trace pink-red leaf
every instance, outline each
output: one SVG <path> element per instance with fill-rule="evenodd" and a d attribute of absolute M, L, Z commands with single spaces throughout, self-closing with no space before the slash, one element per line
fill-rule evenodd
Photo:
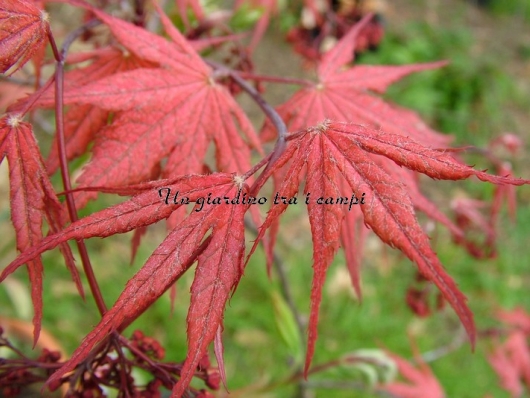
<path fill-rule="evenodd" d="M 36 246 L 42 239 L 43 220 L 47 221 L 52 232 L 56 232 L 62 227 L 66 220 L 61 207 L 45 170 L 37 143 L 30 125 L 21 121 L 18 116 L 12 114 L 0 119 L 0 163 L 6 156 L 9 164 L 11 219 L 16 231 L 17 249 L 23 252 Z M 40 258 L 30 260 L 27 265 L 31 287 L 31 295 L 35 312 L 33 321 L 34 327 L 34 338 L 36 343 L 40 332 L 42 313 L 42 282 L 43 266 Z M 61 246 L 68 268 L 81 294 L 82 288 L 69 246 L 65 244 Z"/>
<path fill-rule="evenodd" d="M 199 255 L 194 281 L 191 287 L 191 301 L 187 317 L 188 333 L 188 353 L 181 372 L 181 378 L 173 390 L 174 396 L 181 396 L 187 387 L 203 354 L 214 339 L 221 325 L 222 316 L 226 303 L 237 284 L 243 273 L 243 258 L 245 245 L 244 232 L 244 215 L 249 206 L 241 205 L 215 205 L 200 211 L 208 215 L 199 221 L 199 225 L 204 225 L 208 228 L 213 228 L 211 241 L 205 251 Z M 220 365 L 220 370 L 224 369 L 219 341 L 216 345 L 216 355 Z M 238 192 L 235 186 L 219 194 L 230 197 L 235 197 Z M 224 370 L 221 374 L 225 379 Z"/>
<path fill-rule="evenodd" d="M 396 362 L 401 375 L 408 380 L 408 383 L 400 382 L 393 382 L 381 387 L 380 389 L 388 392 L 397 398 L 445 398 L 445 394 L 441 386 L 435 376 L 427 365 L 418 357 L 419 365 L 415 367 L 407 361 L 396 355 L 391 355 L 392 359 Z"/>
<path fill-rule="evenodd" d="M 323 135 L 316 135 L 312 141 L 306 156 L 302 156 L 307 168 L 306 175 L 306 182 L 304 193 L 313 195 L 313 200 L 308 202 L 308 210 L 313 242 L 313 270 L 314 274 L 311 291 L 311 309 L 309 322 L 308 345 L 308 351 L 306 357 L 305 369 L 306 375 L 309 368 L 317 336 L 318 314 L 326 273 L 339 247 L 341 226 L 342 220 L 344 215 L 342 209 L 338 206 L 317 204 L 317 197 L 338 197 L 342 196 L 336 177 L 336 169 L 332 159 L 325 161 L 328 151 L 327 146 L 328 142 Z"/>
<path fill-rule="evenodd" d="M 16 66 L 13 72 L 22 67 L 35 54 L 42 49 L 46 42 L 47 33 L 49 28 L 48 15 L 45 11 L 41 10 L 32 2 L 25 0 L 0 0 L 0 73 L 4 73 L 16 64 Z"/>
<path fill-rule="evenodd" d="M 496 372 L 500 379 L 501 384 L 504 389 L 510 392 L 511 396 L 515 398 L 521 397 L 523 392 L 523 383 L 530 392 L 530 348 L 525 333 L 521 331 L 517 330 L 510 333 L 507 341 L 503 344 L 497 347 L 493 353 L 489 356 L 489 362 Z"/>
<path fill-rule="evenodd" d="M 413 72 L 438 68 L 446 63 L 440 62 L 401 66 L 357 66 L 344 70 L 340 70 L 352 57 L 356 39 L 368 20 L 366 18 L 351 29 L 329 52 L 325 54 L 317 69 L 317 83 L 312 86 L 303 88 L 277 109 L 291 130 L 303 129 L 316 124 L 325 119 L 371 125 L 387 132 L 409 136 L 427 146 L 446 147 L 451 137 L 444 136 L 432 130 L 413 112 L 387 103 L 367 91 L 370 90 L 384 92 L 388 85 Z M 276 135 L 271 123 L 266 123 L 262 132 L 262 137 L 268 140 Z"/>
<path fill-rule="evenodd" d="M 515 328 L 520 329 L 528 336 L 530 336 L 530 314 L 526 312 L 523 308 L 519 307 L 509 311 L 502 310 L 498 312 L 497 317 L 500 320 L 504 323 L 510 326 Z"/>
<path fill-rule="evenodd" d="M 351 28 L 331 50 L 324 54 L 321 61 L 318 66 L 317 71 L 320 78 L 324 79 L 338 72 L 340 68 L 350 61 L 351 61 L 354 55 L 354 50 L 356 46 L 356 41 L 361 31 L 369 22 L 373 15 L 374 14 L 369 14 Z"/>
<path fill-rule="evenodd" d="M 198 257 L 198 263 L 194 282 L 191 289 L 191 300 L 188 318 L 188 354 L 181 372 L 181 377 L 173 392 L 179 397 L 187 387 L 203 354 L 214 339 L 221 322 L 225 304 L 243 273 L 244 237 L 244 216 L 249 206 L 220 203 L 203 203 L 206 197 L 235 198 L 241 189 L 245 189 L 238 177 L 231 174 L 213 174 L 206 176 L 186 176 L 170 181 L 166 180 L 142 184 L 121 191 L 126 194 L 138 192 L 136 196 L 123 203 L 93 214 L 72 224 L 59 233 L 50 236 L 29 248 L 3 271 L 0 280 L 24 263 L 35 259 L 41 253 L 71 239 L 84 239 L 96 236 L 103 237 L 140 228 L 166 218 L 174 211 L 187 202 L 197 202 L 195 209 L 175 228 L 155 251 L 142 268 L 129 282 L 113 307 L 109 310 L 91 333 L 86 337 L 67 363 L 48 380 L 49 384 L 58 380 L 83 360 L 97 343 L 107 337 L 111 331 L 123 328 L 135 319 L 171 286 L 191 265 Z"/>
<path fill-rule="evenodd" d="M 181 34 L 170 26 L 165 15 L 163 20 L 174 42 L 169 42 L 159 36 L 98 11 L 94 11 L 109 27 L 120 43 L 138 58 L 160 65 L 159 69 L 143 68 L 114 74 L 80 86 L 66 88 L 64 100 L 65 104 L 80 104 L 93 105 L 109 111 L 118 112 L 110 125 L 98 134 L 95 141 L 92 160 L 84 170 L 78 181 L 85 186 L 121 186 L 137 183 L 155 177 L 159 172 L 160 162 L 167 157 L 163 170 L 163 177 L 202 172 L 206 150 L 212 141 L 216 144 L 217 170 L 231 172 L 244 172 L 250 169 L 250 146 L 261 151 L 259 141 L 252 125 L 243 111 L 224 87 L 216 82 L 210 69 Z M 77 194 L 76 201 L 83 204 L 86 194 Z"/>
<path fill-rule="evenodd" d="M 326 86 L 331 89 L 335 89 L 340 90 L 346 87 L 358 90 L 366 89 L 375 91 L 380 93 L 384 93 L 390 85 L 400 80 L 404 77 L 412 73 L 439 68 L 447 65 L 447 61 L 439 61 L 430 63 L 406 65 L 400 66 L 383 66 L 359 65 L 339 73 L 333 75 L 326 79 Z"/>
<path fill-rule="evenodd" d="M 414 185 L 408 174 L 396 179 L 400 175 L 391 171 L 399 165 L 434 178 L 456 180 L 475 176 L 484 181 L 517 185 L 526 184 L 530 181 L 505 177 L 493 176 L 460 163 L 445 152 L 426 147 L 402 135 L 392 134 L 358 125 L 324 121 L 315 127 L 291 134 L 288 138 L 290 144 L 268 173 L 272 173 L 290 162 L 276 196 L 286 198 L 286 202 L 280 201 L 271 208 L 250 253 L 251 254 L 267 229 L 273 227 L 287 207 L 289 198 L 296 197 L 300 184 L 304 181 L 313 242 L 313 265 L 314 273 L 311 297 L 311 311 L 308 329 L 308 347 L 305 369 L 307 373 L 314 350 L 317 333 L 318 311 L 326 271 L 334 256 L 340 240 L 350 235 L 341 227 L 345 212 L 358 207 L 362 213 L 365 224 L 375 232 L 383 242 L 400 250 L 415 263 L 423 276 L 434 283 L 454 309 L 464 326 L 473 345 L 475 340 L 475 328 L 472 314 L 467 306 L 465 297 L 445 270 L 430 246 L 429 239 L 417 221 L 409 187 Z M 427 200 L 421 200 L 420 204 L 436 217 L 452 226 L 455 233 L 462 233 L 459 229 L 426 204 Z M 359 290 L 356 264 L 351 264 L 353 285 Z M 351 226 L 355 219 L 349 215 L 345 218 Z"/>

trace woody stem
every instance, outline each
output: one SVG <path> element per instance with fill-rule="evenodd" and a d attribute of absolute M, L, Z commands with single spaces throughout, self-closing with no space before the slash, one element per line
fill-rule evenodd
<path fill-rule="evenodd" d="M 56 62 L 55 81 L 55 90 L 56 88 L 55 103 L 57 141 L 63 187 L 66 194 L 66 202 L 70 219 L 72 223 L 78 220 L 78 216 L 75 203 L 74 197 L 71 192 L 71 186 L 70 175 L 66 152 L 66 147 L 64 131 L 64 111 L 63 107 L 64 101 L 64 59 L 68 48 L 73 41 L 74 35 L 70 35 L 65 42 L 60 54 L 53 36 L 50 29 L 48 35 Z M 102 315 L 108 310 L 105 303 L 91 264 L 86 246 L 83 240 L 79 239 L 76 243 L 81 259 L 83 268 L 100 314 Z M 85 30 L 80 28 L 74 32 L 78 35 L 82 34 Z"/>

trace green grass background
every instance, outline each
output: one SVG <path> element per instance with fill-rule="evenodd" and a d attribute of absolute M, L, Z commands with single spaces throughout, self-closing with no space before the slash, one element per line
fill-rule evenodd
<path fill-rule="evenodd" d="M 402 64 L 447 59 L 452 63 L 444 69 L 414 75 L 393 86 L 385 96 L 390 100 L 416 110 L 432 125 L 441 131 L 455 135 L 455 145 L 484 145 L 501 132 L 511 130 L 530 142 L 529 132 L 518 131 L 513 115 L 530 109 L 530 102 L 513 77 L 506 70 L 503 60 L 492 54 L 471 56 L 474 39 L 472 31 L 464 26 L 457 29 L 429 25 L 425 22 L 415 22 L 395 30 L 389 29 L 378 52 L 361 56 L 359 62 L 381 64 Z M 339 254 L 329 270 L 320 312 L 319 337 L 313 362 L 317 365 L 363 349 L 387 349 L 411 359 L 410 335 L 423 353 L 448 345 L 463 332 L 457 317 L 449 306 L 426 320 L 415 317 L 405 304 L 405 294 L 415 275 L 415 267 L 401 255 L 370 238 L 363 259 L 362 279 L 364 298 L 362 303 L 357 301 L 348 287 L 343 256 Z M 297 368 L 297 362 L 304 354 L 304 348 L 297 345 L 297 333 L 291 314 L 278 315 L 271 297 L 281 291 L 276 271 L 268 279 L 262 252 L 258 250 L 248 265 L 243 278 L 225 313 L 224 341 L 228 386 L 233 396 L 278 397 L 298 396 L 296 383 L 283 383 Z M 433 234 L 433 246 L 442 262 L 467 296 L 480 332 L 498 326 L 494 313 L 499 309 L 521 306 L 530 311 L 530 255 L 528 249 L 530 233 L 530 189 L 521 187 L 518 191 L 519 206 L 516 223 L 511 223 L 503 211 L 498 234 L 498 258 L 486 260 L 475 260 L 462 249 L 453 245 L 447 233 L 439 225 Z M 45 253 L 44 306 L 44 328 L 55 336 L 69 353 L 76 348 L 81 338 L 97 324 L 99 318 L 90 294 L 85 302 L 80 300 L 58 253 Z M 499 386 L 496 376 L 485 359 L 492 347 L 491 340 L 480 338 L 473 354 L 467 341 L 430 364 L 449 397 L 509 397 Z M 86 243 L 108 305 L 115 301 L 128 279 L 132 277 L 165 234 L 164 227 L 159 225 L 152 228 L 140 247 L 136 260 L 130 265 L 130 234 L 104 239 L 91 239 Z M 311 244 L 306 216 L 302 206 L 292 206 L 286 215 L 278 250 L 286 264 L 289 284 L 302 317 L 308 317 L 312 271 Z M 175 311 L 171 314 L 169 296 L 165 295 L 132 326 L 159 340 L 166 349 L 168 361 L 184 360 L 186 347 L 185 322 L 193 271 L 189 271 L 178 283 Z M 310 377 L 305 386 L 317 397 L 375 397 L 383 394 L 370 388 L 367 372 L 351 366 L 338 366 Z M 452 196 L 460 192 L 485 200 L 492 199 L 492 187 L 476 181 L 456 183 L 427 183 L 426 193 L 445 211 Z M 0 301 L 3 315 L 31 319 L 32 314 L 27 299 L 30 290 L 25 284 L 25 274 L 20 270 L 13 277 L 23 283 L 17 294 L 10 293 L 0 284 Z M 5 236 L 10 236 L 0 247 L 4 260 L 12 259 L 14 242 L 8 226 L 9 212 L 4 209 L 0 215 Z M 527 143 L 518 157 L 512 159 L 516 173 L 528 177 L 527 159 L 529 147 Z M 496 1 L 493 10 L 504 18 L 512 12 Z M 110 203 L 104 199 L 86 209 L 88 213 Z M 528 53 L 521 47 L 518 62 L 528 62 Z M 283 336 L 277 322 L 281 322 L 291 338 Z M 483 159 L 471 157 L 472 162 L 482 166 Z M 254 388 L 245 395 L 242 388 Z"/>

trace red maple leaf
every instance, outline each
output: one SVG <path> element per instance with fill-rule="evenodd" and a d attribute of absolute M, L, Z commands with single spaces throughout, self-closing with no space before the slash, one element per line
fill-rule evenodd
<path fill-rule="evenodd" d="M 519 307 L 509 311 L 502 310 L 498 312 L 497 317 L 500 320 L 504 323 L 510 326 L 523 331 L 526 335 L 530 337 L 530 314 L 526 312 L 523 308 Z"/>
<path fill-rule="evenodd" d="M 109 236 L 142 228 L 169 217 L 189 202 L 196 203 L 188 216 L 179 221 L 137 274 L 131 279 L 114 305 L 83 341 L 70 359 L 47 383 L 57 382 L 88 357 L 91 350 L 114 330 L 120 331 L 140 315 L 197 261 L 197 265 L 188 317 L 188 352 L 173 396 L 182 396 L 209 344 L 214 341 L 216 354 L 222 355 L 221 333 L 224 308 L 244 270 L 244 216 L 250 205 L 225 204 L 223 199 L 249 193 L 242 177 L 222 172 L 209 175 L 187 174 L 202 171 L 207 147 L 215 142 L 218 170 L 247 172 L 250 168 L 250 146 L 260 147 L 250 123 L 227 89 L 215 80 L 224 73 L 210 68 L 162 13 L 162 22 L 172 42 L 97 10 L 92 10 L 108 27 L 119 42 L 138 59 L 149 64 L 136 69 L 96 75 L 93 81 L 77 85 L 66 80 L 65 104 L 95 107 L 114 113 L 112 123 L 97 134 L 91 163 L 84 169 L 80 182 L 88 186 L 108 186 L 103 191 L 136 196 L 123 203 L 90 215 L 43 239 L 35 233 L 28 234 L 33 240 L 27 244 L 25 228 L 32 224 L 33 217 L 24 220 L 19 239 L 23 253 L 1 273 L 0 281 L 23 264 L 34 265 L 43 251 L 65 244 L 67 240 Z M 269 228 L 275 233 L 281 215 L 304 183 L 313 241 L 314 275 L 312 283 L 308 346 L 305 368 L 307 374 L 314 351 L 322 289 L 327 270 L 341 243 L 349 242 L 354 227 L 363 222 L 387 244 L 400 250 L 415 263 L 423 276 L 434 283 L 459 316 L 473 344 L 475 337 L 473 318 L 464 297 L 437 258 L 416 218 L 414 206 L 423 209 L 461 234 L 428 200 L 420 195 L 411 172 L 423 173 L 434 179 L 458 180 L 474 176 L 491 183 L 520 185 L 529 181 L 489 175 L 458 162 L 446 151 L 430 147 L 444 147 L 448 140 L 427 128 L 413 113 L 390 106 L 367 91 L 383 91 L 391 82 L 413 71 L 436 67 L 441 63 L 403 67 L 362 67 L 340 70 L 350 60 L 360 24 L 325 55 L 318 69 L 319 83 L 300 92 L 280 110 L 296 133 L 289 134 L 286 151 L 265 169 L 263 183 L 275 172 L 280 201 L 271 208 L 250 254 Z M 37 149 L 34 139 L 21 146 L 16 139 L 29 137 L 30 130 L 17 119 L 10 118 L 2 121 L 0 149 L 16 164 L 15 150 Z M 26 180 L 30 184 L 42 177 L 40 157 L 28 152 L 19 159 L 33 157 L 39 165 Z M 358 291 L 358 263 L 352 264 L 356 254 L 349 250 L 347 256 L 354 285 Z M 74 128 L 72 137 L 79 133 L 86 143 L 97 128 Z M 163 176 L 180 175 L 169 179 L 125 187 L 158 176 L 163 162 Z M 370 127 L 319 120 L 329 118 L 367 123 Z M 22 185 L 16 171 L 12 181 L 16 190 Z M 38 264 L 34 283 L 39 291 L 40 269 Z M 60 225 L 60 217 L 50 217 L 50 226 Z M 207 197 L 219 197 L 219 202 L 204 203 Z M 42 99 L 43 104 L 54 99 L 51 95 Z M 287 164 L 286 171 L 279 177 L 279 169 Z M 22 204 L 28 206 L 27 192 Z M 221 357 L 219 373 L 224 374 Z M 315 127 L 306 129 L 306 125 L 318 123 Z M 400 172 L 397 165 L 409 169 Z M 37 201 L 39 211 L 45 208 Z"/>
<path fill-rule="evenodd" d="M 93 214 L 73 223 L 59 233 L 47 237 L 38 244 L 34 244 L 4 270 L 0 277 L 1 281 L 22 264 L 33 261 L 41 253 L 71 239 L 84 239 L 92 237 L 105 237 L 143 227 L 164 219 L 186 202 L 197 202 L 195 209 L 171 232 L 138 272 L 128 283 L 113 307 L 105 313 L 101 321 L 84 340 L 68 362 L 48 380 L 48 384 L 57 381 L 85 358 L 93 347 L 113 330 L 121 330 L 140 315 L 198 260 L 198 264 L 191 290 L 191 301 L 187 319 L 188 329 L 188 354 L 181 372 L 181 378 L 174 389 L 175 396 L 181 396 L 187 387 L 199 362 L 208 346 L 216 337 L 216 333 L 221 326 L 223 312 L 228 299 L 243 273 L 244 237 L 244 215 L 250 205 L 226 205 L 223 199 L 219 204 L 213 199 L 211 204 L 204 202 L 205 198 L 235 198 L 248 192 L 240 178 L 231 174 L 218 173 L 206 176 L 186 176 L 173 180 L 161 180 L 130 188 L 109 190 L 126 194 L 140 192 L 128 201 Z"/>
<path fill-rule="evenodd" d="M 369 15 L 356 25 L 329 51 L 323 57 L 317 68 L 317 82 L 295 93 L 288 101 L 277 108 L 278 112 L 285 120 L 290 130 L 299 130 L 318 123 L 326 119 L 363 124 L 377 128 L 389 133 L 398 134 L 414 140 L 427 147 L 446 148 L 451 138 L 440 134 L 430 129 L 414 112 L 391 105 L 376 96 L 372 92 L 383 93 L 389 85 L 411 73 L 436 68 L 445 65 L 444 61 L 424 64 L 400 66 L 355 66 L 348 68 L 347 63 L 351 61 L 359 34 L 370 19 Z M 368 154 L 369 157 L 394 178 L 407 186 L 414 207 L 447 227 L 458 242 L 464 241 L 464 232 L 439 210 L 438 206 L 422 195 L 417 180 L 412 173 L 395 167 L 395 163 L 384 157 L 375 157 Z M 360 295 L 358 271 L 359 267 L 358 260 L 362 251 L 353 245 L 345 245 L 347 264 L 358 295 Z M 271 123 L 267 121 L 262 130 L 261 135 L 264 140 L 273 138 L 276 133 Z M 349 226 L 343 227 L 344 233 L 353 232 L 351 228 L 355 225 L 353 221 L 348 221 Z M 347 220 L 355 218 L 355 211 L 346 214 Z M 274 238 L 269 241 L 274 245 Z"/>
<path fill-rule="evenodd" d="M 489 357 L 489 362 L 499 377 L 502 387 L 509 392 L 513 398 L 522 397 L 524 386 L 530 392 L 530 346 L 528 340 L 530 336 L 530 315 L 521 308 L 517 308 L 511 311 L 501 311 L 496 315 L 503 323 L 513 328 L 509 333 L 508 338 L 503 344 L 498 343 L 494 350 Z"/>
<path fill-rule="evenodd" d="M 137 58 L 159 65 L 161 68 L 141 68 L 101 78 L 80 87 L 66 87 L 64 104 L 90 104 L 105 110 L 117 112 L 111 125 L 99 133 L 94 144 L 92 160 L 83 170 L 78 182 L 85 186 L 123 186 L 151 179 L 159 174 L 160 160 L 169 157 L 163 169 L 163 177 L 201 172 L 209 144 L 213 141 L 216 146 L 217 167 L 219 171 L 244 172 L 251 168 L 249 145 L 261 151 L 261 145 L 249 120 L 225 87 L 215 82 L 215 72 L 204 62 L 187 41 L 173 26 L 166 16 L 161 13 L 163 23 L 173 41 L 169 42 L 161 37 L 121 20 L 109 16 L 101 11 L 93 10 L 98 17 L 107 24 L 117 40 Z M 47 97 L 50 104 L 53 97 Z"/>
<path fill-rule="evenodd" d="M 502 387 L 510 393 L 512 397 L 517 398 L 522 396 L 523 390 L 523 383 L 530 392 L 530 348 L 527 339 L 527 335 L 522 331 L 516 330 L 511 332 L 507 340 L 504 344 L 498 346 L 489 357 L 489 362 L 499 377 Z"/>
<path fill-rule="evenodd" d="M 49 27 L 48 15 L 45 11 L 40 9 L 32 2 L 25 0 L 0 0 L 0 73 L 4 73 L 16 64 L 14 72 L 20 68 L 36 54 L 46 43 L 46 39 Z"/>
<path fill-rule="evenodd" d="M 356 125 L 325 121 L 315 127 L 289 135 L 289 146 L 269 173 L 290 162 L 276 197 L 288 198 L 285 202 L 280 202 L 271 208 L 263 225 L 251 253 L 267 229 L 275 224 L 288 205 L 288 199 L 297 195 L 301 182 L 305 180 L 304 192 L 307 202 L 313 242 L 313 264 L 314 274 L 311 293 L 311 310 L 308 331 L 308 349 L 306 357 L 305 372 L 309 368 L 317 335 L 318 311 L 326 272 L 339 246 L 341 235 L 341 224 L 346 210 L 358 206 L 362 212 L 365 224 L 374 231 L 382 241 L 400 250 L 415 263 L 423 276 L 434 283 L 459 316 L 473 344 L 475 339 L 475 328 L 472 314 L 466 304 L 466 299 L 446 272 L 430 246 L 429 239 L 417 221 L 408 187 L 386 171 L 379 161 L 374 160 L 374 155 L 385 157 L 390 162 L 436 179 L 457 180 L 475 176 L 484 181 L 520 185 L 530 181 L 490 175 L 460 163 L 443 150 L 430 149 L 402 135 L 392 134 Z"/>
<path fill-rule="evenodd" d="M 484 209 L 487 207 L 487 203 L 482 201 L 466 198 L 457 198 L 451 201 L 451 207 L 455 214 L 456 223 L 468 236 L 463 236 L 460 238 L 455 237 L 455 242 L 463 245 L 471 255 L 477 258 L 492 258 L 496 256 L 496 250 L 495 246 L 496 238 L 496 231 L 490 222 L 483 213 Z M 483 242 L 479 242 L 473 235 L 477 235 L 483 238 Z M 502 184 L 497 187 L 506 186 Z"/>
<path fill-rule="evenodd" d="M 68 89 L 79 88 L 89 83 L 117 73 L 142 68 L 155 68 L 156 64 L 145 61 L 127 52 L 115 47 L 106 47 L 89 53 L 79 54 L 69 58 L 69 63 L 92 61 L 89 66 L 72 70 L 65 74 L 65 82 Z M 90 143 L 96 139 L 99 133 L 107 124 L 110 112 L 93 105 L 72 105 L 64 117 L 65 122 L 64 131 L 67 159 L 71 160 L 85 153 Z M 56 142 L 53 142 L 46 166 L 50 174 L 57 170 L 59 166 L 59 160 Z M 55 94 L 55 90 L 50 90 L 37 104 L 51 104 Z"/>
<path fill-rule="evenodd" d="M 368 22 L 370 17 L 366 17 L 357 24 L 329 51 L 324 55 L 317 69 L 317 82 L 297 92 L 286 102 L 277 109 L 291 130 L 302 129 L 316 124 L 325 119 L 371 125 L 387 132 L 406 135 L 427 146 L 445 147 L 451 139 L 432 130 L 412 111 L 388 104 L 369 91 L 383 93 L 389 85 L 414 72 L 438 68 L 446 64 L 444 61 L 431 63 L 401 66 L 369 66 L 363 65 L 347 68 L 346 64 L 351 61 L 359 33 Z M 263 139 L 269 140 L 277 134 L 272 125 L 267 121 L 261 133 Z"/>
<path fill-rule="evenodd" d="M 0 163 L 7 157 L 9 168 L 11 219 L 16 231 L 17 249 L 23 252 L 33 247 L 42 240 L 42 233 L 43 221 L 46 220 L 52 232 L 58 232 L 66 221 L 66 217 L 56 196 L 43 164 L 38 145 L 35 139 L 31 125 L 21 121 L 17 114 L 12 114 L 0 119 Z M 43 266 L 40 258 L 26 262 L 31 286 L 31 294 L 34 310 L 34 338 L 36 343 L 40 332 L 42 313 L 42 288 Z M 83 296 L 83 291 L 69 246 L 65 243 L 60 246 L 70 271 L 79 291 Z"/>
<path fill-rule="evenodd" d="M 418 354 L 417 356 L 418 367 L 414 367 L 411 363 L 394 354 L 390 354 L 391 358 L 396 362 L 400 374 L 409 381 L 408 383 L 400 382 L 393 382 L 380 387 L 380 389 L 388 392 L 397 398 L 444 398 L 445 394 L 440 384 L 431 370 Z"/>

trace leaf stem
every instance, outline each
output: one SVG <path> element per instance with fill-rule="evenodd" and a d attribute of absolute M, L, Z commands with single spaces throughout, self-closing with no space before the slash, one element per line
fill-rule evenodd
<path fill-rule="evenodd" d="M 286 149 L 286 138 L 288 134 L 287 126 L 281 117 L 276 111 L 262 96 L 257 90 L 244 80 L 238 72 L 210 60 L 205 60 L 205 62 L 216 70 L 225 73 L 233 79 L 257 104 L 263 111 L 275 127 L 278 133 L 278 137 L 273 150 L 269 159 L 267 165 L 250 189 L 250 194 L 255 196 L 263 185 L 267 177 L 267 173 L 274 164 Z"/>
<path fill-rule="evenodd" d="M 313 86 L 315 83 L 309 80 L 296 78 L 282 77 L 278 76 L 262 75 L 245 72 L 237 72 L 240 77 L 256 81 L 260 81 L 276 83 L 285 84 L 293 84 L 307 86 Z"/>
<path fill-rule="evenodd" d="M 133 355 L 142 360 L 152 369 L 159 371 L 158 375 L 160 378 L 164 377 L 164 384 L 174 384 L 174 381 L 170 374 L 161 366 L 146 355 L 132 344 L 131 344 L 129 340 L 123 336 L 117 333 L 116 337 L 120 343 L 125 347 L 130 350 Z"/>
<path fill-rule="evenodd" d="M 66 59 L 66 54 L 69 48 L 72 44 L 77 38 L 85 33 L 90 29 L 101 24 L 101 21 L 95 18 L 90 20 L 86 23 L 70 33 L 65 39 L 62 46 L 60 56 L 63 61 Z M 55 50 L 54 53 L 55 56 Z M 56 59 L 57 61 L 57 56 Z"/>
<path fill-rule="evenodd" d="M 55 40 L 50 29 L 48 29 L 48 37 L 56 60 L 55 83 L 55 104 L 57 141 L 63 187 L 66 194 L 66 202 L 70 219 L 72 223 L 78 220 L 77 212 L 73 195 L 69 192 L 71 189 L 71 184 L 67 158 L 64 131 L 64 111 L 63 107 L 64 87 L 64 56 L 73 41 L 74 34 L 69 35 L 66 40 L 61 53 L 59 53 Z M 105 303 L 91 264 L 86 246 L 83 240 L 76 240 L 76 244 L 82 261 L 83 268 L 100 314 L 103 315 L 107 310 Z M 85 31 L 80 28 L 73 32 L 79 35 Z"/>
<path fill-rule="evenodd" d="M 256 173 L 259 169 L 269 162 L 271 157 L 272 157 L 272 153 L 271 153 L 260 161 L 249 170 L 242 176 L 245 180 Z"/>

